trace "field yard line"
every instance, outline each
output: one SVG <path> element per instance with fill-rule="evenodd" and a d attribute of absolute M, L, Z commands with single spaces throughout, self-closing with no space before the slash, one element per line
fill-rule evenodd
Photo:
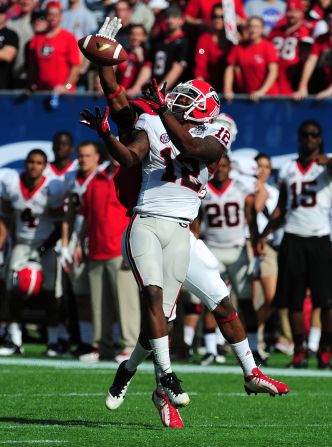
<path fill-rule="evenodd" d="M 5 441 L 0 441 L 0 444 L 25 444 L 46 444 L 63 443 L 67 443 L 70 441 L 64 440 L 21 440 L 23 441 L 17 440 L 9 440 Z"/>
<path fill-rule="evenodd" d="M 0 358 L 0 365 L 11 366 L 27 366 L 46 367 L 58 369 L 67 369 L 88 370 L 95 369 L 108 371 L 117 369 L 119 365 L 113 362 L 106 362 L 85 363 L 77 361 L 56 359 L 52 360 L 45 359 L 9 358 Z M 186 365 L 180 364 L 175 364 L 175 371 L 181 373 L 189 373 L 193 374 L 197 373 L 224 374 L 243 374 L 241 368 L 237 366 L 203 366 L 190 364 Z M 332 377 L 332 371 L 326 370 L 312 370 L 314 369 L 303 370 L 280 368 L 264 368 L 264 373 L 268 375 L 284 376 L 289 377 L 315 377 L 328 378 Z M 144 363 L 138 368 L 142 372 L 150 372 L 154 371 L 153 363 Z"/>
<path fill-rule="evenodd" d="M 26 397 L 24 398 L 37 397 L 46 397 L 44 398 L 53 397 L 101 397 L 105 396 L 105 392 L 85 393 L 72 393 L 74 392 L 66 393 L 58 393 L 0 393 L 0 398 L 4 398 L 8 397 L 13 398 L 19 398 Z M 248 398 L 247 394 L 243 392 L 199 392 L 187 390 L 190 396 L 203 396 L 226 397 L 243 397 Z M 321 396 L 326 397 L 332 396 L 332 392 L 306 392 L 306 396 L 317 397 Z M 127 396 L 148 396 L 152 393 L 150 392 L 129 392 Z M 291 395 L 293 397 L 298 396 L 302 396 L 303 393 L 296 392 L 292 392 Z"/>

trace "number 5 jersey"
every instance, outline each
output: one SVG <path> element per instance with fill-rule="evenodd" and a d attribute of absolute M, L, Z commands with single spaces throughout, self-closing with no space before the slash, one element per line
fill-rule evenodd
<path fill-rule="evenodd" d="M 196 159 L 184 157 L 171 141 L 159 117 L 154 115 L 142 114 L 136 124 L 136 129 L 146 131 L 150 145 L 150 151 L 142 163 L 143 178 L 135 212 L 142 214 L 147 214 L 173 220 L 193 221 L 197 215 L 200 204 L 198 194 L 208 182 L 210 174 L 205 163 Z M 203 138 L 210 136 L 216 137 L 226 149 L 230 146 L 231 136 L 226 124 L 222 125 L 217 121 L 213 123 L 196 126 L 189 131 L 193 137 Z"/>

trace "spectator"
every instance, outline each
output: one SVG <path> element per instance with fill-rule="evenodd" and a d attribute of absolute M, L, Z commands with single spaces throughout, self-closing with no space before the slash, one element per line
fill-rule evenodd
<path fill-rule="evenodd" d="M 144 26 L 139 24 L 135 25 L 130 25 L 130 31 L 129 38 L 130 46 L 127 51 L 128 59 L 124 62 L 120 64 L 116 67 L 116 76 L 118 83 L 127 89 L 131 88 L 135 82 L 137 78 L 138 73 L 143 64 L 145 60 L 145 55 L 144 44 L 147 39 L 147 34 Z"/>
<path fill-rule="evenodd" d="M 85 2 L 88 8 L 94 15 L 96 19 L 97 23 L 97 29 L 99 29 L 102 25 L 104 23 L 105 17 L 111 16 L 114 12 L 114 1 L 112 0 L 86 0 Z"/>
<path fill-rule="evenodd" d="M 112 321 L 120 321 L 121 328 L 124 341 L 124 350 L 116 360 L 123 360 L 126 355 L 127 359 L 135 346 L 140 327 L 140 314 L 138 290 L 133 276 L 130 270 L 124 265 L 121 253 L 121 238 L 130 218 L 126 217 L 126 210 L 117 199 L 115 186 L 113 178 L 114 166 L 112 165 L 106 170 L 98 173 L 90 182 L 86 192 L 83 196 L 81 212 L 85 219 L 83 226 L 87 228 L 89 255 L 89 274 L 93 322 L 93 344 L 95 351 L 81 359 L 86 361 L 104 358 L 113 358 L 115 353 L 112 331 Z M 82 258 L 82 249 L 79 244 L 75 254 L 78 260 Z M 84 230 L 81 234 L 80 241 L 84 235 Z"/>
<path fill-rule="evenodd" d="M 130 2 L 127 0 L 119 0 L 114 7 L 114 15 L 119 18 L 122 22 L 122 26 L 120 30 L 119 30 L 117 34 L 116 39 L 123 47 L 127 49 L 130 45 L 129 41 L 130 23 L 132 16 L 133 11 Z"/>
<path fill-rule="evenodd" d="M 264 38 L 264 21 L 259 17 L 250 17 L 248 27 L 248 40 L 240 43 L 232 48 L 227 59 L 228 65 L 225 72 L 224 81 L 224 95 L 227 100 L 232 100 L 234 96 L 234 92 L 233 87 L 235 75 L 235 69 L 238 65 L 240 72 L 240 80 L 242 87 L 241 91 L 250 95 L 251 100 L 256 101 L 266 95 L 273 95 L 278 93 L 276 82 L 278 74 L 278 57 L 273 44 Z"/>
<path fill-rule="evenodd" d="M 132 15 L 130 20 L 130 24 L 143 24 L 148 34 L 150 33 L 152 28 L 155 21 L 155 16 L 149 4 L 141 0 L 130 0 L 130 4 L 132 8 Z"/>
<path fill-rule="evenodd" d="M 69 9 L 63 12 L 62 23 L 61 23 L 63 28 L 74 34 L 77 40 L 87 35 L 94 33 L 97 29 L 97 21 L 94 14 L 86 7 L 83 0 L 69 0 Z"/>
<path fill-rule="evenodd" d="M 155 21 L 150 34 L 151 39 L 154 40 L 162 37 L 167 31 L 166 18 L 165 11 L 169 6 L 169 2 L 165 0 L 149 0 L 149 6 L 152 10 L 155 16 Z"/>
<path fill-rule="evenodd" d="M 19 40 L 19 45 L 17 55 L 14 63 L 13 74 L 13 87 L 16 89 L 24 89 L 28 87 L 28 73 L 25 56 L 25 49 L 26 45 L 31 39 L 33 37 L 34 33 L 31 23 L 31 15 L 36 6 L 35 0 L 18 0 L 17 3 L 20 8 L 20 14 L 7 22 L 7 27 L 11 29 L 17 33 Z"/>
<path fill-rule="evenodd" d="M 285 14 L 286 5 L 285 1 L 281 0 L 250 0 L 245 3 L 245 10 L 246 14 L 249 18 L 253 16 L 258 16 L 262 18 L 264 22 L 264 32 L 267 36 L 269 33 L 279 21 L 283 18 Z"/>
<path fill-rule="evenodd" d="M 177 83 L 183 74 L 187 64 L 187 60 L 188 42 L 182 29 L 183 24 L 182 11 L 176 6 L 172 6 L 166 10 L 167 32 L 166 37 L 152 44 L 151 50 L 147 56 L 146 62 L 139 72 L 137 80 L 131 89 L 127 91 L 128 96 L 132 98 L 138 95 L 142 90 L 145 85 L 153 76 L 161 86 L 166 81 L 168 90 Z"/>
<path fill-rule="evenodd" d="M 192 25 L 196 25 L 211 24 L 211 15 L 213 7 L 217 4 L 220 5 L 220 0 L 189 0 L 185 10 L 185 18 L 187 23 Z M 237 25 L 243 25 L 247 19 L 242 0 L 234 0 L 234 4 L 237 21 Z"/>
<path fill-rule="evenodd" d="M 11 30 L 6 27 L 6 7 L 1 5 L 0 6 L 0 89 L 6 89 L 10 88 L 11 84 L 12 71 L 13 63 L 16 57 L 18 49 L 18 37 L 17 33 Z"/>
<path fill-rule="evenodd" d="M 325 78 L 325 83 L 324 88 L 314 97 L 319 100 L 332 96 L 332 66 L 331 62 L 332 58 L 332 12 L 327 15 L 328 27 L 328 33 L 318 36 L 314 43 L 309 57 L 305 63 L 299 85 L 299 89 L 294 95 L 294 99 L 299 100 L 304 99 L 308 94 L 308 84 L 314 72 L 315 68 L 319 62 L 323 70 Z"/>
<path fill-rule="evenodd" d="M 262 234 L 264 238 L 286 218 L 285 231 L 280 248 L 278 263 L 279 270 L 276 295 L 274 303 L 278 308 L 288 307 L 291 326 L 294 343 L 294 356 L 289 366 L 296 368 L 307 368 L 308 351 L 305 341 L 303 310 L 303 306 L 306 290 L 310 286 L 313 305 L 314 308 L 321 307 L 321 314 L 322 332 L 318 357 L 318 367 L 331 369 L 332 337 L 332 306 L 331 295 L 332 291 L 331 272 L 330 214 L 332 196 L 331 181 L 332 177 L 331 172 L 332 160 L 322 154 L 323 142 L 321 125 L 313 120 L 308 120 L 301 124 L 298 131 L 299 141 L 299 156 L 298 160 L 292 160 L 283 167 L 280 173 L 281 185 L 279 198 L 277 206 L 273 212 L 270 220 Z"/>
<path fill-rule="evenodd" d="M 300 42 L 304 37 L 308 37 L 310 33 L 304 22 L 304 6 L 301 0 L 289 0 L 287 5 L 286 18 L 276 25 L 276 26 L 269 35 L 269 39 L 273 42 L 275 47 L 279 54 L 279 69 L 278 82 L 279 94 L 286 95 L 293 94 L 297 88 L 295 84 L 297 71 L 300 63 L 300 52 L 299 50 Z"/>
<path fill-rule="evenodd" d="M 224 72 L 226 68 L 226 58 L 232 45 L 230 41 L 226 38 L 224 26 L 223 9 L 221 5 L 215 5 L 212 10 L 212 21 L 211 32 L 204 33 L 199 38 L 196 45 L 194 77 L 208 82 L 219 92 L 223 91 L 223 84 Z"/>
<path fill-rule="evenodd" d="M 63 94 L 75 91 L 79 72 L 80 57 L 76 39 L 74 35 L 61 28 L 61 6 L 59 2 L 52 1 L 47 4 L 46 17 L 48 24 L 48 29 L 46 33 L 34 36 L 30 42 L 29 53 L 29 77 L 31 90 L 54 90 L 59 94 Z"/>

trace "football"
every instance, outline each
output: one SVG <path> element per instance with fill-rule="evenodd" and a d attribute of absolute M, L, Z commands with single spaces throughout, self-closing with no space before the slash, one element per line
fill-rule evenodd
<path fill-rule="evenodd" d="M 127 54 L 122 45 L 115 40 L 96 35 L 89 35 L 82 38 L 78 41 L 78 45 L 81 51 L 86 58 L 92 62 L 98 65 L 110 65 L 110 66 L 119 64 L 123 62 L 127 59 Z"/>

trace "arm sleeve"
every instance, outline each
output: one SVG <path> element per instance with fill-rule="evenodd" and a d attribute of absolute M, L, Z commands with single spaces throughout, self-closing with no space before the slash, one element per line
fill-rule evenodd
<path fill-rule="evenodd" d="M 76 39 L 74 35 L 70 33 L 68 33 L 68 60 L 71 66 L 76 66 L 80 64 L 80 56 L 78 47 Z"/>

